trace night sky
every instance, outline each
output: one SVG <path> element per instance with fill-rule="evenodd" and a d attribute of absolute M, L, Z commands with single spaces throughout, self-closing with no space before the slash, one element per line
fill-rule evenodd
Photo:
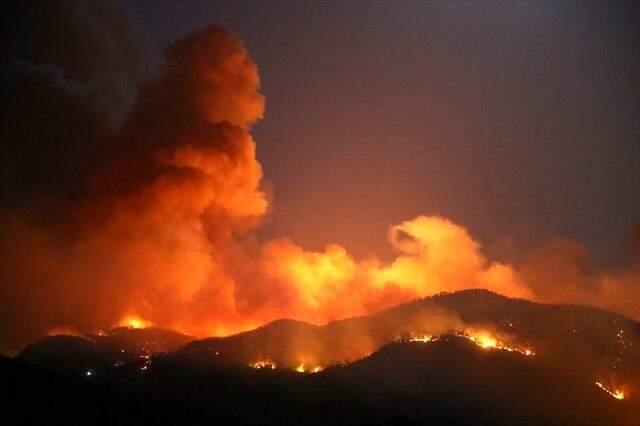
<path fill-rule="evenodd" d="M 466 226 L 495 255 L 505 254 L 504 247 L 524 247 L 559 234 L 588 245 L 598 263 L 625 264 L 631 257 L 630 235 L 640 216 L 640 38 L 640 2 L 364 2 L 277 2 L 249 1 L 219 2 L 151 0 L 126 2 L 158 47 L 211 22 L 228 27 L 242 38 L 258 66 L 267 103 L 266 115 L 253 132 L 267 183 L 273 187 L 273 210 L 261 232 L 266 237 L 286 235 L 307 248 L 320 249 L 327 243 L 338 242 L 359 256 L 390 253 L 385 234 L 388 225 L 419 214 L 440 214 Z"/>

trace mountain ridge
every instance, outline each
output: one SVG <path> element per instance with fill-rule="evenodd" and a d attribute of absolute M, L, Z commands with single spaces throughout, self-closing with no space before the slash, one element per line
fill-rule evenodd
<path fill-rule="evenodd" d="M 63 409 L 64 417 L 79 421 L 87 413 L 100 412 L 106 400 L 111 408 L 106 418 L 114 421 L 152 424 L 201 422 L 212 417 L 236 424 L 513 424 L 636 425 L 640 423 L 640 324 L 617 314 L 588 307 L 540 304 L 520 299 L 512 299 L 482 290 L 469 290 L 416 300 L 371 315 L 337 320 L 321 326 L 289 319 L 279 319 L 253 330 L 230 336 L 199 339 L 163 330 L 118 328 L 103 335 L 73 336 L 50 336 L 26 348 L 18 357 L 1 359 L 0 366 L 7 374 L 11 389 L 23 389 L 18 398 L 30 403 L 33 398 L 47 405 L 50 395 L 33 389 L 51 389 L 44 384 L 53 379 L 77 399 L 72 412 Z M 613 397 L 618 390 L 625 393 L 622 401 Z"/>

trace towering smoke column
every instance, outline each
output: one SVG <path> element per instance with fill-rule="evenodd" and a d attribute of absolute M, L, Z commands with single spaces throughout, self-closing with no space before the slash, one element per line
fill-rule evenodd
<path fill-rule="evenodd" d="M 113 326 L 124 315 L 137 315 L 159 325 L 200 333 L 222 332 L 229 323 L 235 329 L 243 323 L 235 309 L 234 281 L 226 272 L 227 254 L 233 252 L 234 238 L 255 226 L 267 209 L 267 198 L 258 186 L 263 172 L 255 156 L 255 144 L 248 132 L 250 125 L 263 115 L 264 99 L 258 92 L 259 80 L 257 69 L 240 41 L 225 29 L 209 28 L 177 42 L 168 49 L 162 77 L 142 87 L 133 110 L 103 156 L 104 160 L 87 181 L 88 196 L 78 200 L 56 200 L 55 210 L 65 217 L 54 225 L 28 220 L 14 210 L 3 214 L 2 267 L 2 324 L 4 343 L 29 337 L 50 327 L 69 325 L 85 330 Z"/>
<path fill-rule="evenodd" d="M 257 70 L 239 39 L 224 29 L 209 28 L 177 42 L 169 48 L 163 77 L 141 89 L 136 107 L 124 126 L 121 136 L 128 149 L 115 153 L 115 167 L 112 163 L 94 183 L 105 194 L 98 223 L 91 224 L 88 233 L 96 245 L 87 249 L 112 253 L 117 268 L 99 272 L 95 282 L 104 282 L 108 297 L 115 288 L 120 288 L 123 300 L 120 312 L 133 313 L 163 326 L 187 330 L 195 334 L 221 332 L 215 327 L 242 323 L 235 310 L 234 282 L 227 272 L 228 255 L 234 251 L 235 237 L 256 225 L 267 208 L 267 198 L 258 186 L 263 173 L 255 155 L 255 144 L 248 132 L 250 125 L 263 115 L 264 99 L 258 92 L 259 80 Z"/>
<path fill-rule="evenodd" d="M 309 252 L 285 238 L 259 244 L 251 233 L 268 211 L 268 200 L 260 185 L 262 175 L 250 126 L 263 116 L 264 106 L 257 69 L 239 38 L 221 28 L 206 28 L 174 43 L 166 52 L 166 61 L 158 77 L 140 86 L 134 104 L 124 90 L 118 97 L 104 87 L 137 87 L 145 74 L 131 43 L 121 41 L 132 23 L 108 5 L 70 1 L 65 5 L 81 5 L 88 21 L 104 20 L 105 57 L 114 59 L 85 70 L 73 67 L 89 59 L 81 48 L 76 58 L 54 58 L 45 49 L 40 57 L 21 57 L 3 64 L 3 86 L 9 108 L 2 111 L 3 165 L 2 208 L 0 212 L 0 351 L 11 351 L 51 329 L 70 328 L 86 332 L 125 323 L 152 324 L 200 336 L 234 333 L 284 316 L 319 323 L 334 319 L 373 312 L 413 298 L 470 287 L 484 287 L 506 295 L 556 301 L 596 304 L 638 316 L 638 268 L 606 274 L 579 269 L 580 246 L 555 246 L 511 265 L 487 260 L 479 245 L 463 227 L 437 216 L 421 216 L 390 228 L 389 239 L 400 255 L 388 265 L 376 259 L 356 260 L 335 243 L 321 252 Z"/>

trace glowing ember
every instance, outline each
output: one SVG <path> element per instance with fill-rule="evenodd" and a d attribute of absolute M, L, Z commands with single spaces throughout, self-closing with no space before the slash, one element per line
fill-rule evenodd
<path fill-rule="evenodd" d="M 604 385 L 602 382 L 596 381 L 595 384 L 597 386 L 608 394 L 614 398 L 618 400 L 623 400 L 625 397 L 625 392 L 619 389 L 612 389 Z"/>
<path fill-rule="evenodd" d="M 153 325 L 150 321 L 148 321 L 136 316 L 131 315 L 125 317 L 119 322 L 119 326 L 131 328 L 136 329 L 143 329 L 149 327 Z"/>
<path fill-rule="evenodd" d="M 140 371 L 144 371 L 142 372 L 149 370 L 152 364 L 152 360 L 151 355 L 147 354 L 145 355 L 141 355 L 140 358 L 141 359 L 143 363 L 141 367 L 140 366 Z"/>
<path fill-rule="evenodd" d="M 256 369 L 276 369 L 276 363 L 273 362 L 269 360 L 260 360 L 262 361 L 257 361 L 249 364 L 250 367 Z"/>

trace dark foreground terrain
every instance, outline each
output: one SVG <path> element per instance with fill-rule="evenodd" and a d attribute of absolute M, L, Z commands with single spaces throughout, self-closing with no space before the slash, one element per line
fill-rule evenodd
<path fill-rule="evenodd" d="M 115 330 L 106 336 L 54 336 L 28 346 L 17 358 L 0 358 L 0 394 L 5 419 L 13 419 L 10 424 L 261 424 L 464 425 L 640 425 L 640 347 L 640 324 L 618 315 L 588 308 L 544 305 L 509 299 L 484 291 L 465 291 L 409 303 L 373 316 L 340 321 L 321 327 L 290 321 L 278 321 L 254 331 L 230 337 L 193 341 L 187 336 L 160 330 Z M 483 348 L 459 334 L 462 328 L 490 328 L 495 334 L 535 349 L 535 357 L 514 351 Z M 594 384 L 597 379 L 625 387 L 625 398 L 619 401 Z M 323 366 L 323 370 L 313 374 L 294 371 L 300 361 Z M 416 332 L 435 334 L 441 337 L 431 342 L 410 341 Z M 276 367 L 252 368 L 247 363 L 268 359 Z"/>

